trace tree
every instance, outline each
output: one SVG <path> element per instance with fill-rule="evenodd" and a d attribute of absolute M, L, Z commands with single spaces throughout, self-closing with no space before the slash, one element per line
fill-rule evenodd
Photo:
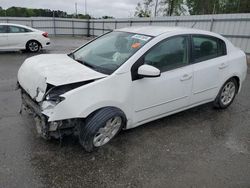
<path fill-rule="evenodd" d="M 184 7 L 184 1 L 186 0 L 144 0 L 143 3 L 144 6 L 143 7 L 139 2 L 136 8 L 135 16 L 142 17 L 151 17 L 152 15 L 152 10 L 154 13 L 154 17 L 158 16 L 158 14 L 165 16 L 180 15 L 185 14 L 186 10 Z"/>
<path fill-rule="evenodd" d="M 102 19 L 114 19 L 114 17 L 112 16 L 102 16 Z"/>
<path fill-rule="evenodd" d="M 236 13 L 249 13 L 250 11 L 250 1 L 248 0 L 211 0 L 207 1 L 193 0 L 186 0 L 186 4 L 191 15 L 211 14 Z"/>
<path fill-rule="evenodd" d="M 184 0 L 162 0 L 160 3 L 160 4 L 162 7 L 162 11 L 164 16 L 181 15 L 185 13 L 186 11 L 186 9 L 184 7 Z"/>
<path fill-rule="evenodd" d="M 143 0 L 143 4 L 142 2 L 143 5 L 140 4 L 142 3 L 138 3 L 136 8 L 135 15 L 135 16 L 140 17 L 150 17 L 152 13 L 151 9 L 153 1 L 154 0 Z"/>
<path fill-rule="evenodd" d="M 59 10 L 41 9 L 31 9 L 19 7 L 11 7 L 5 10 L 0 7 L 0 16 L 20 17 L 51 17 L 56 16 L 54 17 L 70 18 L 68 17 L 72 18 L 73 17 L 72 13 L 71 15 L 66 12 Z M 89 15 L 78 14 L 77 16 L 80 18 L 85 19 L 89 19 L 92 17 Z"/>

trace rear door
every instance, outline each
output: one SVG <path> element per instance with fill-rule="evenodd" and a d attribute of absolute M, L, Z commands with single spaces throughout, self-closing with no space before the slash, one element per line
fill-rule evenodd
<path fill-rule="evenodd" d="M 5 25 L 0 25 L 0 49 L 7 49 L 9 45 L 8 44 L 8 39 L 7 26 Z"/>
<path fill-rule="evenodd" d="M 228 70 L 228 63 L 226 57 L 226 50 L 225 43 L 220 39 L 215 37 L 204 35 L 192 35 L 192 50 L 193 72 L 193 81 L 192 98 L 190 101 L 191 104 L 195 104 L 213 100 L 216 96 L 221 86 L 221 82 L 223 75 L 225 75 Z"/>

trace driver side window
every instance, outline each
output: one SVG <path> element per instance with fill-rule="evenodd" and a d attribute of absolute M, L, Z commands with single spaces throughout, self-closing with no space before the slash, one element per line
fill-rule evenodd
<path fill-rule="evenodd" d="M 151 49 L 149 53 L 148 52 L 144 58 L 145 65 L 146 64 L 151 65 L 157 68 L 162 72 L 164 72 L 170 70 L 187 65 L 188 63 L 188 37 L 186 36 L 178 36 L 166 40 L 162 42 L 161 42 Z"/>

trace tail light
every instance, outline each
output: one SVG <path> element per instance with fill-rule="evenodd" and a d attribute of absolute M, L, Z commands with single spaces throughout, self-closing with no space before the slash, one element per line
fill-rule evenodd
<path fill-rule="evenodd" d="M 44 32 L 42 35 L 47 38 L 48 38 L 48 32 Z"/>

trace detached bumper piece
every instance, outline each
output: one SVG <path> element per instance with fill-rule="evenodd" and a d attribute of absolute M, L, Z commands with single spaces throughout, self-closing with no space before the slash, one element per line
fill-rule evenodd
<path fill-rule="evenodd" d="M 21 95 L 23 107 L 26 111 L 34 115 L 35 123 L 37 131 L 37 133 L 41 136 L 46 139 L 50 139 L 49 128 L 48 118 L 44 115 L 41 112 L 40 106 L 35 102 L 34 102 L 27 93 L 22 90 L 21 91 Z"/>
<path fill-rule="evenodd" d="M 57 139 L 61 139 L 64 135 L 72 135 L 70 134 L 78 135 L 79 133 L 79 126 L 83 120 L 79 119 L 70 119 L 58 121 L 48 122 L 48 117 L 43 114 L 41 108 L 38 103 L 36 103 L 22 88 L 21 90 L 21 94 L 23 109 L 34 116 L 37 133 L 42 137 L 47 140 L 51 138 L 52 137 Z"/>

